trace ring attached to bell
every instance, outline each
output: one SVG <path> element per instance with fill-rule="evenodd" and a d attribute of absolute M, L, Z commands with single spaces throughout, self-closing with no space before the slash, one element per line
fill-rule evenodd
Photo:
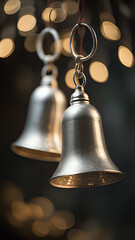
<path fill-rule="evenodd" d="M 58 71 L 57 67 L 53 64 L 50 63 L 58 58 L 60 49 L 60 44 L 58 35 L 55 29 L 49 28 L 45 28 L 39 35 L 37 43 L 37 51 L 38 55 L 46 64 L 43 68 L 41 73 L 42 77 L 40 85 L 35 89 L 30 98 L 30 100 L 27 117 L 24 129 L 21 135 L 11 146 L 12 150 L 16 153 L 22 156 L 34 159 L 49 161 L 59 161 L 61 156 L 62 141 L 61 137 L 61 126 L 62 118 L 64 111 L 66 107 L 66 99 L 62 91 L 58 88 L 57 79 Z M 54 39 L 54 40 L 58 42 L 57 52 L 52 56 L 44 54 L 43 49 L 43 39 L 45 34 L 51 33 Z"/>
<path fill-rule="evenodd" d="M 82 62 L 87 60 L 91 58 L 96 51 L 97 43 L 97 39 L 94 30 L 87 25 L 83 23 L 81 23 L 82 26 L 87 27 L 90 31 L 92 35 L 93 39 L 93 47 L 91 53 L 87 57 L 83 58 L 76 55 L 73 50 L 72 43 L 72 38 L 74 35 L 74 33 L 79 26 L 78 24 L 74 27 L 71 33 L 70 38 L 70 42 L 71 52 L 75 59 L 76 60 L 75 71 L 73 78 L 76 88 L 74 92 L 71 97 L 70 105 L 64 113 L 62 123 L 62 153 L 61 160 L 58 167 L 53 175 L 50 180 L 50 184 L 56 187 L 65 188 L 82 188 L 106 185 L 120 181 L 124 176 L 124 175 L 115 165 L 112 161 L 108 153 L 105 142 L 102 126 L 101 116 L 95 107 L 91 105 L 89 99 L 88 95 L 84 91 L 84 87 L 86 83 L 86 78 L 83 72 Z M 78 83 L 82 77 L 82 84 L 78 84 Z"/>

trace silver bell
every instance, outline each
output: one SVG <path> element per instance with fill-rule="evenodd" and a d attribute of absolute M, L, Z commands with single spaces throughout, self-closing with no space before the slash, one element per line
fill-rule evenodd
<path fill-rule="evenodd" d="M 62 155 L 61 160 L 57 169 L 50 180 L 51 185 L 56 187 L 67 188 L 90 187 L 110 184 L 119 181 L 123 178 L 124 174 L 119 170 L 111 160 L 107 150 L 105 142 L 102 128 L 102 124 L 100 115 L 96 108 L 90 104 L 88 95 L 84 91 L 83 87 L 79 86 L 71 96 L 71 105 L 65 112 L 63 117 L 62 126 L 62 134 L 63 138 L 62 149 Z"/>
<path fill-rule="evenodd" d="M 16 153 L 22 156 L 35 159 L 50 161 L 59 161 L 61 154 L 61 122 L 64 111 L 66 107 L 66 100 L 64 95 L 60 89 L 58 89 L 55 74 L 46 75 L 46 67 L 44 67 L 42 71 L 42 78 L 40 86 L 35 89 L 31 96 L 29 106 L 28 113 L 25 126 L 23 132 L 19 138 L 11 146 L 12 150 Z M 57 70 L 55 66 L 51 64 L 51 69 L 56 72 Z"/>

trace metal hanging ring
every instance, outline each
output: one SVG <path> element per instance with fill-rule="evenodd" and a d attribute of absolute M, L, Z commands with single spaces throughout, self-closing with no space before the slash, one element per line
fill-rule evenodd
<path fill-rule="evenodd" d="M 61 45 L 58 33 L 57 32 L 55 29 L 51 28 L 48 27 L 48 28 L 43 29 L 39 35 L 38 36 L 36 46 L 37 53 L 40 59 L 46 64 L 54 62 L 60 55 L 61 51 Z M 53 38 L 55 43 L 56 43 L 56 52 L 52 55 L 48 55 L 50 54 L 46 55 L 44 52 L 43 45 L 43 41 L 45 37 L 46 33 L 47 34 L 49 33 L 51 34 Z"/>
<path fill-rule="evenodd" d="M 55 76 L 56 80 L 57 79 L 58 73 L 58 67 L 57 69 L 56 65 L 52 64 L 47 64 L 49 65 L 46 65 L 42 68 L 41 73 L 42 78 L 43 77 L 47 75 L 47 73 L 52 71 L 51 75 Z"/>
<path fill-rule="evenodd" d="M 81 78 L 78 78 L 77 73 L 76 71 L 73 76 L 73 80 L 76 86 L 80 87 L 84 87 L 86 84 L 86 77 L 84 73 L 82 71 L 81 76 L 82 79 L 83 77 L 83 81 L 81 85 L 80 83 L 79 86 L 76 81 L 76 76 L 79 80 Z"/>
<path fill-rule="evenodd" d="M 71 53 L 76 60 L 81 63 L 82 62 L 89 60 L 95 53 L 97 48 L 97 37 L 95 32 L 93 28 L 85 23 L 81 23 L 79 24 L 77 23 L 73 28 L 70 35 L 70 47 Z M 76 31 L 80 26 L 88 28 L 88 29 L 90 32 L 92 36 L 93 44 L 91 52 L 86 56 L 84 57 L 79 57 L 79 59 L 77 53 L 76 55 L 73 49 L 73 46 L 72 41 Z"/>

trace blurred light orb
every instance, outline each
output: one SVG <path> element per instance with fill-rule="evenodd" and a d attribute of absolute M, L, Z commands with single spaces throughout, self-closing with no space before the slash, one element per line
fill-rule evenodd
<path fill-rule="evenodd" d="M 100 21 L 102 22 L 107 21 L 115 23 L 115 20 L 113 15 L 109 12 L 103 11 L 104 12 L 100 12 L 99 17 Z"/>
<path fill-rule="evenodd" d="M 107 67 L 102 62 L 96 61 L 94 62 L 93 62 L 90 64 L 89 71 L 92 79 L 99 83 L 103 83 L 107 81 L 109 76 L 109 73 Z"/>
<path fill-rule="evenodd" d="M 66 230 L 72 227 L 73 227 L 73 226 L 75 223 L 75 218 L 73 214 L 69 211 L 65 210 L 60 210 L 56 212 L 52 219 L 53 223 L 58 229 L 62 230 Z"/>
<path fill-rule="evenodd" d="M 0 42 L 0 58 L 6 58 L 10 56 L 13 52 L 15 48 L 15 44 L 13 40 L 9 38 L 4 38 L 6 39 L 2 39 Z"/>
<path fill-rule="evenodd" d="M 67 15 L 66 11 L 62 8 L 55 8 L 51 10 L 50 15 L 50 20 L 55 23 L 60 23 L 64 21 L 66 19 Z"/>
<path fill-rule="evenodd" d="M 5 3 L 4 8 L 4 10 L 6 14 L 10 15 L 14 14 L 20 9 L 21 5 L 21 1 L 19 0 L 9 0 Z"/>
<path fill-rule="evenodd" d="M 82 231 L 78 229 L 72 228 L 74 229 L 69 230 L 67 234 L 67 239 L 70 240 L 84 240 L 85 238 L 83 231 Z"/>
<path fill-rule="evenodd" d="M 132 53 L 127 47 L 123 46 L 119 46 L 118 51 L 118 57 L 121 63 L 125 66 L 131 68 L 129 67 L 133 67 L 134 63 L 134 55 Z"/>
<path fill-rule="evenodd" d="M 30 210 L 30 217 L 33 219 L 39 219 L 43 217 L 44 216 L 43 209 L 38 205 L 33 203 L 29 203 L 28 205 Z"/>
<path fill-rule="evenodd" d="M 31 30 L 35 27 L 36 23 L 36 18 L 32 15 L 27 14 L 29 15 L 25 15 L 21 17 L 18 21 L 17 26 L 18 30 L 23 31 L 21 32 L 26 32 Z"/>
<path fill-rule="evenodd" d="M 32 33 L 26 37 L 24 42 L 24 46 L 27 51 L 30 52 L 35 52 L 36 50 L 36 43 L 38 34 L 36 33 Z"/>
<path fill-rule="evenodd" d="M 31 214 L 29 206 L 25 203 L 21 201 L 14 201 L 11 206 L 11 212 L 14 217 L 15 218 L 19 221 L 21 222 L 25 222 L 26 221 L 30 218 L 30 214 Z"/>
<path fill-rule="evenodd" d="M 70 45 L 70 33 L 69 29 L 64 29 L 64 32 L 63 30 L 61 34 L 62 44 L 62 54 L 66 56 L 71 56 Z"/>
<path fill-rule="evenodd" d="M 49 221 L 45 221 L 41 220 L 39 221 L 35 221 L 33 222 L 31 230 L 32 230 L 32 233 L 38 237 L 44 237 L 45 236 L 49 233 L 50 225 Z"/>
<path fill-rule="evenodd" d="M 77 13 L 78 11 L 78 3 L 76 1 L 72 1 L 66 0 L 62 2 L 62 7 L 67 13 L 68 14 L 72 15 Z"/>
<path fill-rule="evenodd" d="M 108 21 L 103 21 L 100 27 L 100 29 L 102 34 L 106 39 L 115 41 L 120 39 L 121 35 L 119 28 L 113 23 Z"/>
<path fill-rule="evenodd" d="M 47 7 L 47 9 L 46 7 L 42 13 L 42 19 L 46 22 L 50 22 L 50 14 L 53 9 L 52 7 Z M 54 20 L 55 18 L 57 16 L 54 16 Z"/>
<path fill-rule="evenodd" d="M 53 204 L 50 200 L 50 199 L 43 197 L 35 197 L 37 198 L 33 198 L 31 201 L 31 203 L 34 203 L 41 207 L 43 211 L 43 216 L 46 218 L 50 218 L 54 213 L 55 209 Z"/>
<path fill-rule="evenodd" d="M 75 69 L 71 69 L 66 73 L 65 78 L 65 82 L 68 88 L 75 89 L 75 85 L 73 79 L 73 74 L 74 76 Z"/>

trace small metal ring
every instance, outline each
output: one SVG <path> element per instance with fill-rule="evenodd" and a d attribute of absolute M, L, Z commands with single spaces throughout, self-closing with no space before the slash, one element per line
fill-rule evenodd
<path fill-rule="evenodd" d="M 57 79 L 58 73 L 58 67 L 57 69 L 56 65 L 52 64 L 48 64 L 50 65 L 46 65 L 42 68 L 41 73 L 42 78 L 43 76 L 44 78 L 45 74 L 46 76 L 48 71 L 52 71 L 52 75 L 55 76 L 56 80 Z"/>
<path fill-rule="evenodd" d="M 59 36 L 56 30 L 52 28 L 48 28 L 50 27 L 43 29 L 39 35 L 38 35 L 36 47 L 37 53 L 39 57 L 45 64 L 54 62 L 59 56 L 61 52 L 61 46 Z M 47 55 L 44 53 L 43 46 L 43 42 L 44 38 L 47 33 L 50 33 L 52 36 L 54 40 L 55 43 L 56 41 L 56 46 L 57 52 L 56 52 L 52 55 Z"/>
<path fill-rule="evenodd" d="M 78 78 L 81 78 L 82 76 L 83 68 L 83 64 L 81 63 L 76 63 L 75 66 L 75 72 L 78 74 L 76 74 Z"/>
<path fill-rule="evenodd" d="M 82 87 L 86 85 L 86 77 L 84 73 L 82 71 L 81 75 L 82 74 L 83 81 L 81 85 L 80 83 L 79 86 L 76 82 L 76 78 L 77 76 L 76 71 L 73 76 L 73 80 L 76 86 Z"/>
<path fill-rule="evenodd" d="M 93 28 L 85 23 L 81 23 L 79 24 L 77 23 L 73 28 L 70 35 L 70 47 L 71 53 L 75 59 L 78 59 L 76 60 L 80 62 L 80 63 L 88 60 L 95 54 L 97 47 L 97 37 L 95 32 Z M 86 56 L 84 57 L 79 57 L 79 59 L 77 53 L 76 55 L 73 49 L 72 40 L 74 36 L 76 31 L 79 27 L 79 26 L 83 26 L 87 28 L 88 28 L 88 29 L 90 32 L 92 36 L 93 44 L 91 52 Z"/>

